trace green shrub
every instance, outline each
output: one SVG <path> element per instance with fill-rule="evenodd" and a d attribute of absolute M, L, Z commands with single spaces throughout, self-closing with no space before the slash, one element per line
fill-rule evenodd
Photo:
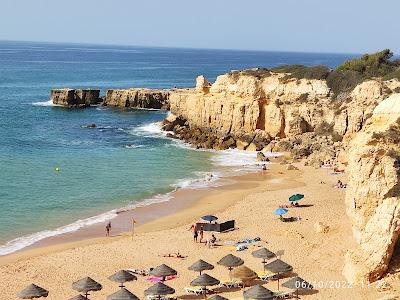
<path fill-rule="evenodd" d="M 328 67 L 321 65 L 308 67 L 303 65 L 284 65 L 286 66 L 282 66 L 272 69 L 272 71 L 280 73 L 288 73 L 290 74 L 286 76 L 282 79 L 296 78 L 297 79 L 313 79 L 322 80 L 326 79 L 330 72 L 330 70 Z"/>

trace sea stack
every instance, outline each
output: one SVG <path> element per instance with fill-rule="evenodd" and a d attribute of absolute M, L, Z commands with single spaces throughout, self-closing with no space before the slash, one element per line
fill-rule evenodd
<path fill-rule="evenodd" d="M 73 89 L 66 88 L 62 89 L 51 89 L 51 99 L 53 104 L 65 107 L 70 107 L 68 108 L 76 107 L 80 108 L 84 107 L 88 107 L 91 105 L 95 105 L 101 102 L 100 94 L 100 90 L 96 89 Z"/>

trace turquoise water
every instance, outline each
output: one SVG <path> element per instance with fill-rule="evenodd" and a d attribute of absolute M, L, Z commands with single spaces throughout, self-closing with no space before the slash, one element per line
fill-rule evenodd
<path fill-rule="evenodd" d="M 326 64 L 333 67 L 352 55 L 202 50 L 107 46 L 0 42 L 0 244 L 13 241 L 0 247 L 0 255 L 14 251 L 46 235 L 56 234 L 50 231 L 74 222 L 74 226 L 64 227 L 58 232 L 72 230 L 80 226 L 113 217 L 105 212 L 145 201 L 159 201 L 168 199 L 164 195 L 177 187 L 187 187 L 196 179 L 204 178 L 206 172 L 215 172 L 222 163 L 210 152 L 192 150 L 164 137 L 153 123 L 163 119 L 168 113 L 164 111 L 127 110 L 101 108 L 70 110 L 50 106 L 48 102 L 50 89 L 56 87 L 80 87 L 101 88 L 147 87 L 168 88 L 174 86 L 193 87 L 195 75 L 203 74 L 212 80 L 219 74 L 235 69 L 293 63 L 300 63 L 309 65 Z M 93 130 L 81 126 L 94 122 L 99 126 Z"/>

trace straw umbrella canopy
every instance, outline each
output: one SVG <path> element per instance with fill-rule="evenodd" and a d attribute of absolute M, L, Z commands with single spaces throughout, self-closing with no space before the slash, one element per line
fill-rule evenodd
<path fill-rule="evenodd" d="M 112 295 L 107 296 L 107 300 L 138 300 L 140 299 L 128 290 L 124 288 L 121 288 L 120 290 L 115 293 L 111 294 Z"/>
<path fill-rule="evenodd" d="M 275 298 L 274 297 L 273 292 L 270 290 L 266 288 L 261 285 L 256 285 L 243 292 L 243 295 L 244 299 L 261 299 L 266 300 Z"/>
<path fill-rule="evenodd" d="M 91 278 L 90 277 L 86 277 L 77 281 L 72 284 L 72 288 L 77 291 L 83 293 L 85 293 L 86 299 L 88 296 L 90 291 L 98 291 L 102 289 L 102 285 Z"/>
<path fill-rule="evenodd" d="M 121 270 L 108 277 L 109 280 L 119 283 L 120 285 L 119 287 L 123 288 L 124 287 L 124 283 L 127 282 L 135 280 L 137 280 L 137 277 L 131 273 L 125 270 Z"/>
<path fill-rule="evenodd" d="M 207 274 L 203 274 L 199 276 L 190 283 L 193 286 L 199 286 L 204 288 L 204 293 L 206 296 L 207 292 L 207 286 L 214 286 L 219 284 L 220 282 L 219 280 Z"/>
<path fill-rule="evenodd" d="M 287 273 L 292 271 L 293 269 L 293 267 L 279 259 L 277 259 L 267 264 L 266 263 L 265 268 L 268 270 L 274 273 L 277 273 L 278 277 L 278 291 L 279 289 L 279 274 L 282 273 Z"/>
<path fill-rule="evenodd" d="M 227 267 L 229 271 L 229 275 L 231 278 L 231 272 L 234 267 L 237 267 L 243 265 L 244 261 L 240 258 L 231 254 L 229 254 L 225 256 L 218 261 L 217 264 Z"/>
<path fill-rule="evenodd" d="M 196 272 L 200 272 L 200 276 L 201 274 L 201 272 L 206 270 L 210 270 L 214 269 L 214 266 L 205 261 L 200 259 L 189 267 L 188 269 Z"/>
<path fill-rule="evenodd" d="M 22 299 L 32 299 L 36 298 L 47 297 L 49 293 L 48 291 L 34 284 L 31 284 L 18 293 L 18 297 Z"/>
<path fill-rule="evenodd" d="M 212 300 L 230 300 L 226 298 L 219 295 L 215 295 L 207 299 Z"/>
<path fill-rule="evenodd" d="M 177 271 L 168 266 L 164 264 L 163 264 L 159 266 L 150 271 L 150 275 L 158 277 L 162 277 L 162 280 L 160 281 L 165 281 L 165 277 L 168 276 L 173 275 L 177 275 Z"/>
<path fill-rule="evenodd" d="M 245 266 L 241 266 L 239 267 L 238 267 L 232 271 L 232 277 L 235 278 L 239 279 L 243 282 L 243 286 L 245 286 L 247 281 L 248 283 L 256 278 L 257 278 L 257 274 L 252 270 L 249 268 Z"/>
<path fill-rule="evenodd" d="M 174 294 L 175 292 L 176 291 L 172 288 L 160 282 L 158 282 L 149 288 L 144 291 L 144 294 L 147 296 L 157 296 L 160 298 L 165 295 Z"/>
<path fill-rule="evenodd" d="M 265 264 L 267 263 L 266 260 L 272 258 L 276 256 L 276 254 L 266 248 L 262 248 L 257 250 L 256 250 L 252 252 L 252 254 L 254 257 L 263 259 L 262 264 L 263 262 L 264 270 L 265 272 Z"/>
<path fill-rule="evenodd" d="M 235 267 L 237 267 L 243 265 L 244 261 L 240 258 L 231 254 L 228 254 L 218 261 L 217 264 L 227 267 L 230 271 L 231 270 Z"/>
<path fill-rule="evenodd" d="M 285 287 L 296 290 L 296 295 L 298 299 L 298 291 L 300 290 L 309 289 L 313 289 L 313 286 L 309 283 L 300 277 L 297 276 L 297 277 L 292 278 L 284 283 L 282 285 Z"/>
<path fill-rule="evenodd" d="M 78 295 L 74 297 L 69 299 L 70 300 L 85 300 L 89 299 L 85 297 L 79 294 L 80 295 Z"/>

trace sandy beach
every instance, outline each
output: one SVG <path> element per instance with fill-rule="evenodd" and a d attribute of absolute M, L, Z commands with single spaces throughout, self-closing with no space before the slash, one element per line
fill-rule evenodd
<path fill-rule="evenodd" d="M 184 289 L 198 274 L 186 269 L 199 258 L 215 265 L 215 269 L 206 273 L 221 280 L 228 280 L 228 272 L 224 267 L 216 265 L 217 261 L 225 255 L 231 253 L 240 257 L 245 261 L 245 265 L 255 271 L 263 269 L 260 260 L 252 257 L 251 252 L 263 246 L 275 252 L 279 251 L 283 253 L 281 259 L 293 266 L 294 272 L 315 286 L 315 290 L 301 296 L 302 299 L 376 299 L 389 295 L 399 294 L 400 286 L 394 280 L 390 281 L 391 290 L 379 289 L 373 284 L 369 286 L 353 286 L 342 277 L 343 257 L 347 249 L 354 247 L 350 224 L 346 216 L 344 201 L 345 189 L 336 189 L 332 186 L 339 180 L 346 181 L 345 175 L 329 176 L 329 170 L 298 166 L 300 170 L 286 170 L 286 166 L 274 162 L 265 174 L 255 173 L 237 177 L 235 182 L 213 190 L 202 192 L 201 196 L 189 205 L 177 205 L 175 214 L 162 215 L 156 220 L 138 225 L 134 235 L 129 232 L 112 237 L 77 241 L 31 249 L 0 258 L 0 289 L 2 293 L 1 299 L 16 299 L 16 293 L 31 282 L 50 290 L 49 299 L 68 299 L 77 294 L 71 287 L 71 283 L 87 275 L 101 283 L 104 287 L 101 291 L 93 293 L 90 299 L 104 299 L 110 294 L 118 290 L 118 285 L 106 278 L 120 269 L 147 269 L 165 263 L 178 271 L 178 278 L 166 283 L 176 290 L 176 295 L 184 297 Z M 216 214 L 221 221 L 235 219 L 237 230 L 217 235 L 219 246 L 210 249 L 204 244 L 194 243 L 188 227 L 205 214 Z M 295 193 L 302 193 L 306 196 L 301 202 L 307 207 L 291 208 L 287 216 L 301 216 L 301 221 L 283 223 L 271 212 L 282 204 L 287 204 L 287 198 Z M 140 298 L 144 298 L 143 291 L 152 285 L 144 277 L 139 277 L 137 281 L 127 283 L 126 287 Z M 234 247 L 225 245 L 225 241 L 237 241 L 242 239 L 260 237 L 262 241 L 251 244 L 246 251 L 238 252 Z M 242 290 L 236 289 L 220 294 L 230 299 L 242 299 Z M 185 259 L 165 258 L 164 254 L 179 252 L 187 257 Z M 329 227 L 324 234 L 314 228 L 317 221 Z M 277 281 L 272 281 L 264 285 L 272 290 L 277 290 Z M 210 235 L 206 232 L 205 239 Z"/>

